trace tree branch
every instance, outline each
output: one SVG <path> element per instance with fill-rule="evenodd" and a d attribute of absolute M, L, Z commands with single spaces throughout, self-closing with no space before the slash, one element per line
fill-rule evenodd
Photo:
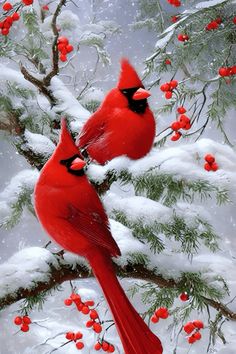
<path fill-rule="evenodd" d="M 52 46 L 52 57 L 53 55 L 52 62 L 52 69 L 50 73 L 43 79 L 43 84 L 44 82 L 45 86 L 49 86 L 52 78 L 57 75 L 59 71 L 58 59 L 58 51 L 57 42 L 59 34 L 58 29 L 56 24 L 57 18 L 59 15 L 63 6 L 65 6 L 67 0 L 61 0 L 59 3 L 53 16 L 51 25 L 54 36 L 54 40 Z"/>
<path fill-rule="evenodd" d="M 25 298 L 35 296 L 41 292 L 49 290 L 66 281 L 93 277 L 93 275 L 89 268 L 85 265 L 80 263 L 74 264 L 67 263 L 63 257 L 64 252 L 60 252 L 56 254 L 51 254 L 51 262 L 48 263 L 49 269 L 47 273 L 47 281 L 35 281 L 35 278 L 29 283 L 27 288 L 20 287 L 13 292 L 9 292 L 0 298 L 0 306 L 3 308 Z M 124 268 L 114 263 L 115 270 L 117 275 L 123 278 L 131 278 L 143 280 L 154 283 L 161 288 L 178 288 L 179 285 L 177 281 L 173 279 L 166 279 L 161 275 L 152 270 L 148 269 L 145 265 L 128 263 Z M 222 315 L 231 320 L 236 321 L 236 313 L 232 312 L 227 306 L 221 303 L 203 296 L 202 297 L 203 301 L 205 304 L 210 306 L 222 314 Z M 7 280 L 10 282 L 11 279 Z"/>

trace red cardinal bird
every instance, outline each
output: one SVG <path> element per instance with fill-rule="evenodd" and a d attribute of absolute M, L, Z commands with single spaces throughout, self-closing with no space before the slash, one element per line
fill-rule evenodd
<path fill-rule="evenodd" d="M 116 277 L 110 257 L 120 256 L 120 250 L 110 232 L 108 219 L 101 202 L 95 190 L 88 180 L 84 172 L 85 164 L 66 126 L 66 121 L 62 119 L 62 130 L 60 140 L 52 156 L 43 168 L 35 188 L 35 207 L 37 215 L 42 225 L 49 235 L 60 245 L 67 250 L 87 258 L 93 270 L 94 274 L 101 286 L 110 308 L 126 354 L 162 354 L 162 346 L 160 341 L 151 331 L 130 303 Z"/>
<path fill-rule="evenodd" d="M 100 107 L 86 122 L 77 138 L 76 143 L 84 155 L 87 156 L 101 164 L 104 164 L 114 158 L 121 155 L 126 155 L 132 159 L 138 159 L 146 155 L 152 147 L 155 135 L 155 120 L 153 114 L 150 109 L 147 102 L 147 98 L 150 94 L 144 87 L 138 75 L 127 59 L 122 59 L 121 64 L 121 71 L 119 81 L 117 87 L 112 89 L 107 95 Z"/>

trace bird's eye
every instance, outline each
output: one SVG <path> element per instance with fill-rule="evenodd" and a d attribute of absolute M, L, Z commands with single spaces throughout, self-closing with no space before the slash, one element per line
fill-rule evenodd
<path fill-rule="evenodd" d="M 127 91 L 125 90 L 122 91 L 123 94 L 127 94 Z"/>

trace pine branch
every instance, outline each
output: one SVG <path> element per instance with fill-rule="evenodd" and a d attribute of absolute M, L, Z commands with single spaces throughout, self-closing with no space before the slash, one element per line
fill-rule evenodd
<path fill-rule="evenodd" d="M 30 281 L 25 288 L 20 287 L 13 292 L 8 291 L 5 295 L 0 297 L 0 305 L 1 309 L 21 300 L 31 297 L 39 296 L 40 292 L 46 292 L 57 287 L 64 282 L 77 279 L 80 279 L 93 277 L 93 275 L 89 268 L 84 264 L 78 263 L 76 265 L 68 263 L 63 259 L 63 252 L 59 252 L 59 253 L 51 255 L 52 261 L 49 265 L 49 270 L 47 273 L 47 281 L 38 281 L 32 278 L 31 284 Z M 114 263 L 115 270 L 118 276 L 125 278 L 130 278 L 143 280 L 155 284 L 160 288 L 175 289 L 182 288 L 183 279 L 178 281 L 170 278 L 168 279 L 164 278 L 161 274 L 157 274 L 155 270 L 152 270 L 144 264 L 129 262 L 126 266 L 122 267 Z M 222 303 L 201 295 L 201 299 L 204 304 L 213 308 L 230 320 L 236 321 L 236 313 L 230 310 L 227 306 Z M 9 274 L 8 276 L 8 281 L 11 281 Z M 3 267 L 7 267 L 5 263 Z M 4 277 L 1 281 L 4 282 Z"/>

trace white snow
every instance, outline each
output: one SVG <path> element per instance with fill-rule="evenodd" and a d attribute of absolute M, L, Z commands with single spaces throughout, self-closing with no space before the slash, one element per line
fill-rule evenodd
<path fill-rule="evenodd" d="M 17 70 L 12 69 L 5 65 L 1 64 L 0 65 L 0 80 L 5 81 L 3 82 L 9 81 L 18 83 L 22 88 L 29 89 L 35 91 L 36 91 L 36 89 L 34 85 L 25 79 L 22 73 Z"/>
<path fill-rule="evenodd" d="M 49 279 L 50 262 L 54 267 L 58 266 L 56 260 L 49 251 L 43 248 L 35 247 L 26 248 L 13 255 L 8 261 L 0 265 L 0 274 L 1 280 L 0 297 L 3 297 L 10 293 L 13 294 L 20 288 L 26 289 L 28 288 L 32 288 L 35 286 L 35 282 L 47 282 Z"/>
<path fill-rule="evenodd" d="M 53 111 L 62 113 L 62 114 L 71 116 L 74 119 L 71 123 L 72 130 L 78 132 L 81 128 L 85 120 L 91 115 L 89 111 L 88 111 L 84 108 L 82 106 L 68 89 L 59 78 L 54 77 L 51 82 L 51 88 L 55 97 L 59 100 L 59 104 L 56 105 L 53 109 Z"/>
<path fill-rule="evenodd" d="M 161 38 L 156 42 L 155 46 L 156 50 L 157 48 L 162 49 L 166 46 L 173 35 L 173 31 L 169 31 L 166 36 L 165 36 Z"/>
<path fill-rule="evenodd" d="M 7 202 L 8 204 L 13 203 L 17 200 L 18 194 L 23 190 L 21 189 L 26 188 L 30 190 L 33 190 L 35 184 L 38 178 L 39 174 L 39 173 L 36 169 L 32 170 L 33 169 L 26 169 L 21 171 L 13 177 L 9 183 L 5 188 L 0 194 L 0 200 L 8 201 Z"/>
<path fill-rule="evenodd" d="M 53 142 L 48 138 L 45 135 L 41 134 L 33 133 L 26 129 L 25 132 L 25 137 L 27 141 L 27 144 L 26 142 L 25 147 L 29 149 L 35 153 L 38 154 L 42 155 L 49 156 L 51 155 L 55 148 L 55 146 Z"/>
<path fill-rule="evenodd" d="M 221 4 L 229 0 L 210 0 L 208 1 L 204 1 L 197 4 L 196 3 L 196 8 L 200 9 L 204 8 L 208 8 L 216 5 Z"/>

